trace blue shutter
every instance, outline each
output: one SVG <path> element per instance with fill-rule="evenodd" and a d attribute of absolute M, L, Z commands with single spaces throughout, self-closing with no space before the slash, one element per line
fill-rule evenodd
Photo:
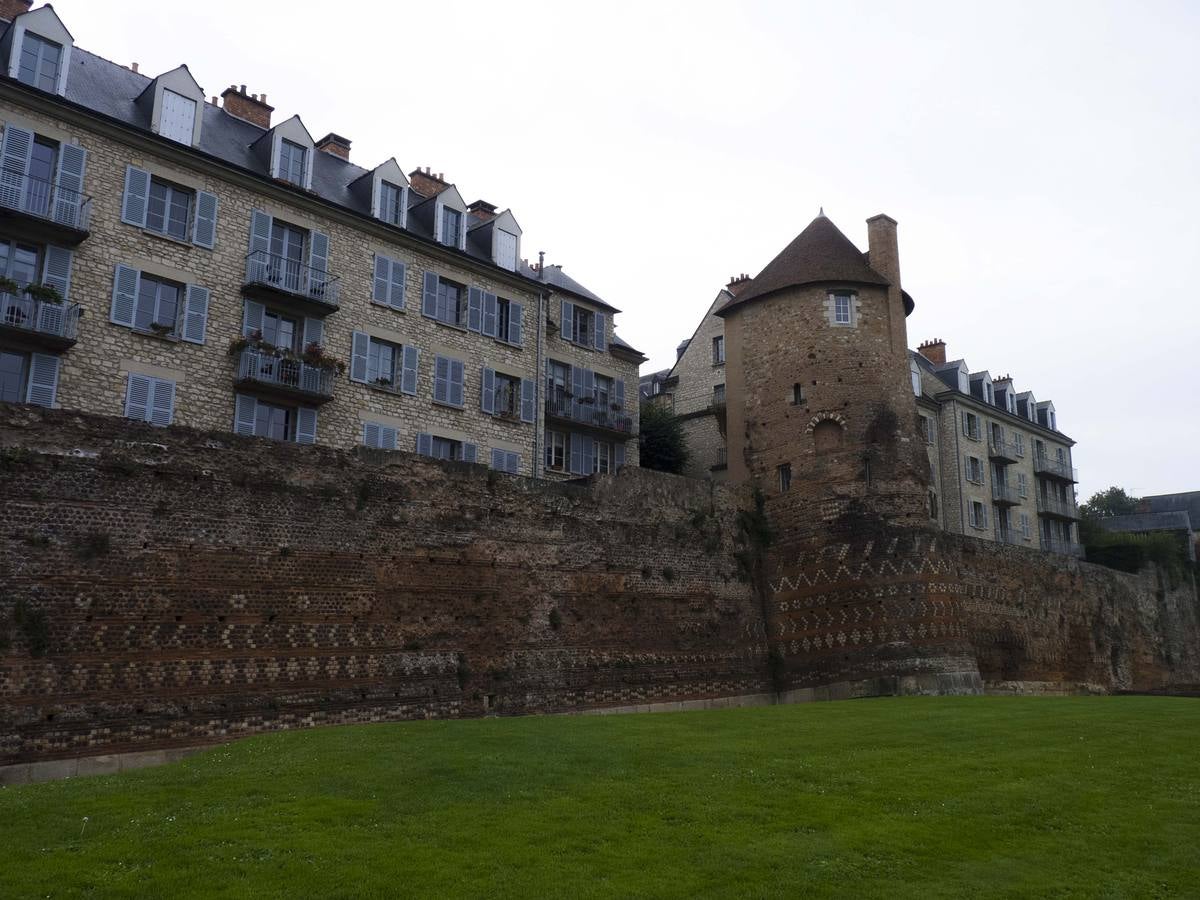
<path fill-rule="evenodd" d="M 419 354 L 418 348 L 406 344 L 402 351 L 402 362 L 401 391 L 407 394 L 416 395 L 418 386 Z"/>
<path fill-rule="evenodd" d="M 572 340 L 573 334 L 573 313 L 574 309 L 573 304 L 564 299 L 561 307 L 562 311 L 561 316 L 561 337 L 568 341 Z"/>
<path fill-rule="evenodd" d="M 483 295 L 483 318 L 482 333 L 487 336 L 496 338 L 498 330 L 498 298 L 494 293 L 486 292 Z"/>
<path fill-rule="evenodd" d="M 391 307 L 398 310 L 404 310 L 405 304 L 406 264 L 397 260 L 392 260 L 388 296 L 388 302 Z"/>
<path fill-rule="evenodd" d="M 255 435 L 257 401 L 253 396 L 237 394 L 235 398 L 235 419 L 234 430 L 236 434 L 251 436 Z"/>
<path fill-rule="evenodd" d="M 114 287 L 110 312 L 110 320 L 115 324 L 132 327 L 134 323 L 137 294 L 140 286 L 140 272 L 132 268 L 119 264 L 115 268 Z"/>
<path fill-rule="evenodd" d="M 504 471 L 506 462 L 506 452 L 497 448 L 493 448 L 491 452 L 491 460 L 490 467 L 495 470 Z"/>
<path fill-rule="evenodd" d="M 77 144 L 60 143 L 53 215 L 55 221 L 74 227 L 79 227 L 84 175 L 86 160 L 86 151 Z"/>
<path fill-rule="evenodd" d="M 615 447 L 615 469 L 618 471 L 625 466 L 625 446 L 623 442 L 618 442 Z"/>
<path fill-rule="evenodd" d="M 265 256 L 270 250 L 270 242 L 273 220 L 269 214 L 255 208 L 252 213 L 249 242 L 249 254 L 264 254 L 258 259 L 264 266 L 266 261 Z"/>
<path fill-rule="evenodd" d="M 581 435 L 572 432 L 569 436 L 569 470 L 571 474 L 583 474 L 583 439 Z"/>
<path fill-rule="evenodd" d="M 304 320 L 303 331 L 303 342 L 305 348 L 313 344 L 323 346 L 323 319 L 312 317 L 306 317 Z"/>
<path fill-rule="evenodd" d="M 128 418 L 143 421 L 149 421 L 151 385 L 152 379 L 144 375 L 129 373 L 127 381 L 127 391 L 124 416 Z"/>
<path fill-rule="evenodd" d="M 428 433 L 418 433 L 416 437 L 416 452 L 420 455 L 431 457 L 433 455 L 432 442 L 432 435 Z"/>
<path fill-rule="evenodd" d="M 362 383 L 367 382 L 369 347 L 370 339 L 368 334 L 356 331 L 352 335 L 352 349 L 350 371 L 350 380 Z"/>
<path fill-rule="evenodd" d="M 59 374 L 59 357 L 51 355 L 34 353 L 31 356 L 26 402 L 46 407 L 54 407 Z"/>
<path fill-rule="evenodd" d="M 308 291 L 309 295 L 320 298 L 325 297 L 326 289 L 330 247 L 329 237 L 323 233 L 315 230 L 310 232 L 309 239 L 309 266 L 310 266 Z"/>
<path fill-rule="evenodd" d="M 151 388 L 149 412 L 148 418 L 151 424 L 163 427 L 170 425 L 172 421 L 175 390 L 175 382 L 169 379 L 151 379 Z"/>
<path fill-rule="evenodd" d="M 510 313 L 509 318 L 509 329 L 507 337 L 508 342 L 517 346 L 521 346 L 523 341 L 523 304 L 510 301 L 509 308 Z"/>
<path fill-rule="evenodd" d="M 69 298 L 73 255 L 72 251 L 58 246 L 47 245 L 43 269 L 43 284 L 55 287 L 64 300 Z"/>
<path fill-rule="evenodd" d="M 572 384 L 571 391 L 573 396 L 571 402 L 571 414 L 573 418 L 578 418 L 583 407 L 580 401 L 585 397 L 584 378 L 585 370 L 580 367 L 572 366 L 571 370 Z"/>
<path fill-rule="evenodd" d="M 372 295 L 372 302 L 388 304 L 389 290 L 391 275 L 392 261 L 386 256 L 376 253 L 374 259 L 374 271 Z"/>
<path fill-rule="evenodd" d="M 519 474 L 520 468 L 520 456 L 516 453 L 510 452 L 506 454 L 506 471 L 511 474 Z"/>
<path fill-rule="evenodd" d="M 587 419 L 595 422 L 597 413 L 596 404 L 595 378 L 593 370 L 582 369 L 583 381 L 583 390 L 582 397 L 591 399 L 593 403 L 582 405 L 582 411 Z"/>
<path fill-rule="evenodd" d="M 398 434 L 397 429 L 393 427 L 380 425 L 380 445 L 381 449 L 392 450 L 396 450 Z"/>
<path fill-rule="evenodd" d="M 255 333 L 261 333 L 265 311 L 264 305 L 256 301 L 246 300 L 244 304 L 243 337 L 249 337 Z"/>
<path fill-rule="evenodd" d="M 381 447 L 381 427 L 378 423 L 370 422 L 365 422 L 363 426 L 363 444 L 367 447 L 377 449 Z"/>
<path fill-rule="evenodd" d="M 197 191 L 195 216 L 193 226 L 193 243 L 204 248 L 212 249 L 215 245 L 217 229 L 218 199 L 216 195 L 205 191 Z"/>
<path fill-rule="evenodd" d="M 482 369 L 481 386 L 481 408 L 484 413 L 491 414 L 495 414 L 495 370 L 485 367 Z"/>
<path fill-rule="evenodd" d="M 535 381 L 531 379 L 521 379 L 521 421 L 527 423 L 534 423 L 536 420 L 536 400 L 535 396 L 536 386 Z"/>
<path fill-rule="evenodd" d="M 624 413 L 625 395 L 625 382 L 621 379 L 615 379 L 613 383 L 613 388 L 611 402 L 619 408 L 619 412 Z"/>
<path fill-rule="evenodd" d="M 468 309 L 467 326 L 468 330 L 476 332 L 481 332 L 483 327 L 482 321 L 483 315 L 483 291 L 479 288 L 471 286 L 468 290 Z"/>
<path fill-rule="evenodd" d="M 317 420 L 317 411 L 314 407 L 298 407 L 297 414 L 296 443 L 301 444 L 314 444 L 316 440 Z"/>
<path fill-rule="evenodd" d="M 26 180 L 29 170 L 34 140 L 33 133 L 9 123 L 5 125 L 2 149 L 0 153 L 0 205 L 12 208 L 19 209 L 23 207 L 26 194 Z"/>
<path fill-rule="evenodd" d="M 433 398 L 436 402 L 448 403 L 449 389 L 450 360 L 442 356 L 436 356 L 435 363 Z"/>
<path fill-rule="evenodd" d="M 121 220 L 125 223 L 145 228 L 151 177 L 149 172 L 129 165 L 126 171 Z"/>
<path fill-rule="evenodd" d="M 593 346 L 598 350 L 602 351 L 606 350 L 606 314 L 599 312 L 595 312 L 593 317 L 594 323 L 594 337 Z"/>
<path fill-rule="evenodd" d="M 462 461 L 466 463 L 475 464 L 477 460 L 477 445 L 473 443 L 463 442 L 461 446 Z"/>
<path fill-rule="evenodd" d="M 422 315 L 437 319 L 437 300 L 439 280 L 438 275 L 432 272 L 425 272 L 423 278 Z"/>
<path fill-rule="evenodd" d="M 181 336 L 184 341 L 199 344 L 205 344 L 206 326 L 210 295 L 209 290 L 193 283 L 186 286 L 186 294 L 184 318 Z"/>
<path fill-rule="evenodd" d="M 590 475 L 594 474 L 595 468 L 595 441 L 585 436 L 582 440 L 583 449 L 582 462 L 582 474 L 586 475 Z"/>
<path fill-rule="evenodd" d="M 452 405 L 460 407 L 464 406 L 464 365 L 462 361 L 456 360 L 450 360 L 450 386 L 449 401 Z"/>

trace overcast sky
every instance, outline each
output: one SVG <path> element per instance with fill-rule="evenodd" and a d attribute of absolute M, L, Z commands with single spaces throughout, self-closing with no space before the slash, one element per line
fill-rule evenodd
<path fill-rule="evenodd" d="M 299 112 L 315 138 L 333 130 L 353 140 L 352 160 L 369 168 L 394 155 L 406 171 L 427 164 L 458 185 L 467 202 L 480 198 L 513 210 L 524 230 L 523 255 L 541 251 L 618 308 L 619 333 L 651 358 L 643 372 L 667 366 L 721 286 L 735 272 L 756 273 L 815 216 L 820 206 L 850 238 L 866 250 L 865 218 L 884 211 L 899 221 L 903 282 L 917 303 L 908 323 L 910 346 L 934 336 L 947 340 L 949 353 L 1055 403 L 1061 429 L 1076 439 L 1081 499 L 1113 483 L 1140 494 L 1200 489 L 1199 307 L 1194 279 L 1200 263 L 1200 3 L 752 3 L 549 3 L 276 3 L 59 0 L 54 4 L 81 47 L 154 75 L 185 61 L 210 96 L 235 83 L 267 94 L 277 121 Z"/>

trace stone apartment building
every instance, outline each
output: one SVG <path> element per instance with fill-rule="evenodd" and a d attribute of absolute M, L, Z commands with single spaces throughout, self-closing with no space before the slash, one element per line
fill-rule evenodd
<path fill-rule="evenodd" d="M 709 306 L 692 338 L 681 345 L 675 366 L 661 382 L 661 396 L 681 418 L 692 455 L 687 474 L 737 481 L 756 477 L 770 495 L 798 497 L 811 487 L 810 505 L 828 522 L 849 505 L 892 490 L 888 503 L 913 492 L 895 453 L 887 460 L 877 450 L 891 441 L 908 442 L 907 428 L 885 427 L 884 405 L 898 412 L 904 422 L 916 416 L 915 443 L 924 445 L 921 483 L 928 482 L 927 516 L 943 529 L 984 539 L 1078 555 L 1072 440 L 1059 430 L 1054 404 L 1017 390 L 1009 377 L 993 379 L 987 371 L 972 372 L 963 360 L 946 361 L 943 341 L 926 342 L 916 353 L 907 349 L 904 320 L 913 307 L 912 297 L 900 289 L 895 223 L 886 216 L 871 219 L 872 249 L 864 255 L 822 214 L 756 278 L 734 277 Z M 733 355 L 727 355 L 728 322 L 732 313 L 741 322 Z M 891 370 L 908 371 L 908 387 L 891 383 Z M 738 399 L 728 392 L 734 382 Z"/>
<path fill-rule="evenodd" d="M 151 78 L 80 49 L 53 9 L 23 0 L 0 0 L 0 54 L 7 67 L 0 81 L 0 398 L 301 443 L 411 450 L 526 475 L 569 478 L 637 464 L 637 372 L 644 357 L 614 334 L 616 309 L 557 267 L 522 260 L 522 230 L 512 212 L 480 200 L 468 204 L 454 183 L 427 167 L 405 174 L 394 158 L 367 170 L 350 161 L 350 140 L 333 133 L 315 141 L 298 115 L 276 123 L 266 97 L 235 86 L 208 100 L 186 65 Z"/>

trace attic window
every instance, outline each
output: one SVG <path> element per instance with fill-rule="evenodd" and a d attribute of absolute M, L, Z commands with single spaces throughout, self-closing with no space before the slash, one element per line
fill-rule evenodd
<path fill-rule="evenodd" d="M 517 266 L 518 246 L 516 235 L 498 228 L 496 236 L 496 257 L 495 262 L 500 266 L 511 271 L 515 271 Z"/>
<path fill-rule="evenodd" d="M 460 246 L 460 239 L 462 224 L 462 212 L 444 206 L 442 212 L 440 242 L 446 245 L 456 247 Z"/>
<path fill-rule="evenodd" d="M 196 101 L 168 89 L 163 89 L 162 106 L 158 132 L 163 136 L 183 144 L 191 146 L 193 138 L 197 105 Z"/>
<path fill-rule="evenodd" d="M 403 227 L 405 222 L 404 193 L 404 189 L 388 181 L 381 181 L 379 189 L 379 218 L 390 224 Z"/>
<path fill-rule="evenodd" d="M 296 185 L 303 186 L 307 149 L 294 142 L 286 139 L 281 139 L 277 177 Z"/>
<path fill-rule="evenodd" d="M 63 57 L 62 45 L 26 31 L 23 38 L 17 77 L 19 81 L 48 92 L 57 92 Z"/>

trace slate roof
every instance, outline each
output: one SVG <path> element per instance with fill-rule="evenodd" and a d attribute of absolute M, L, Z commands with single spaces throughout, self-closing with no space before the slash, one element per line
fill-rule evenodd
<path fill-rule="evenodd" d="M 1191 523 L 1185 510 L 1165 512 L 1152 512 L 1106 517 L 1097 520 L 1098 524 L 1106 531 L 1119 532 L 1192 531 Z"/>
<path fill-rule="evenodd" d="M 749 302 L 788 288 L 817 283 L 835 282 L 887 286 L 890 282 L 867 263 L 862 252 L 823 214 L 817 217 L 760 272 L 740 294 L 722 307 L 717 314 L 724 316 L 731 310 Z"/>
<path fill-rule="evenodd" d="M 154 79 L 75 46 L 71 53 L 64 100 L 150 134 L 150 109 L 135 103 Z M 202 119 L 201 138 L 196 150 L 229 164 L 269 179 L 267 162 L 250 148 L 267 130 L 229 114 L 223 109 L 206 102 L 200 104 Z M 371 171 L 334 155 L 313 149 L 312 193 L 321 199 L 365 216 L 370 216 L 369 191 L 351 191 L 351 185 Z M 547 280 L 551 285 L 614 312 L 618 310 L 564 273 L 559 266 L 547 266 Z M 473 240 L 469 231 L 465 255 L 480 263 L 496 266 L 490 257 L 490 246 L 485 240 Z M 426 223 L 411 215 L 403 232 L 433 242 L 432 222 Z M 541 281 L 536 271 L 522 262 L 515 273 L 531 281 Z M 429 198 L 409 188 L 409 210 Z M 0 34 L 9 23 L 0 18 Z"/>
<path fill-rule="evenodd" d="M 1138 505 L 1139 512 L 1157 513 L 1178 512 L 1186 513 L 1189 517 L 1193 530 L 1200 530 L 1200 491 L 1188 492 L 1150 496 L 1141 498 Z"/>

